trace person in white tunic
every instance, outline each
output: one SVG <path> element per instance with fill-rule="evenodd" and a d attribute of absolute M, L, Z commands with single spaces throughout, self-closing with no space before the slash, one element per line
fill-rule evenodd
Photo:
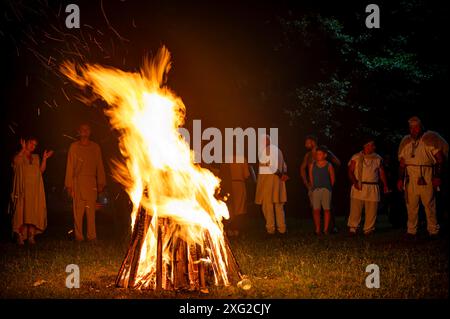
<path fill-rule="evenodd" d="M 360 224 L 363 208 L 365 212 L 365 220 L 363 230 L 365 235 L 371 234 L 375 229 L 378 206 L 380 199 L 380 179 L 383 184 L 383 191 L 387 194 L 388 188 L 385 173 L 383 168 L 381 156 L 375 153 L 376 146 L 374 140 L 370 138 L 365 140 L 363 150 L 352 157 L 349 163 L 349 167 L 348 171 L 349 177 L 352 183 L 351 194 L 350 214 L 348 219 L 349 235 L 355 235 Z"/>
<path fill-rule="evenodd" d="M 448 144 L 438 133 L 430 131 L 425 132 L 421 120 L 417 117 L 413 117 L 408 120 L 410 134 L 404 137 L 399 147 L 398 156 L 400 164 L 399 171 L 399 176 L 397 184 L 398 189 L 405 192 L 405 198 L 408 214 L 407 231 L 407 235 L 413 237 L 417 234 L 418 214 L 420 202 L 422 202 L 425 210 L 427 222 L 427 230 L 430 236 L 434 236 L 438 234 L 439 230 L 436 214 L 436 208 L 435 191 L 438 190 L 441 183 L 442 168 L 444 160 L 448 153 Z"/>
<path fill-rule="evenodd" d="M 285 182 L 288 178 L 287 173 L 287 167 L 282 153 L 276 145 L 271 144 L 270 137 L 266 135 L 265 140 L 265 146 L 260 148 L 259 159 L 259 171 L 256 190 L 255 203 L 262 206 L 262 210 L 266 223 L 266 229 L 268 234 L 275 234 L 276 228 L 281 235 L 286 233 L 285 213 L 283 206 L 287 200 L 287 196 Z"/>

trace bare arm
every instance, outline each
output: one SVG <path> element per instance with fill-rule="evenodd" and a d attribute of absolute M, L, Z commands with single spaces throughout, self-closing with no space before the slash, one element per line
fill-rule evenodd
<path fill-rule="evenodd" d="M 434 156 L 434 157 L 436 161 L 436 163 L 441 164 L 444 162 L 444 155 L 442 151 L 437 152 Z"/>
<path fill-rule="evenodd" d="M 48 160 L 44 157 L 46 156 L 44 156 L 41 163 L 40 168 L 41 173 L 44 173 L 46 169 L 47 161 Z"/>
<path fill-rule="evenodd" d="M 42 162 L 40 167 L 41 173 L 44 173 L 45 169 L 46 171 L 47 159 L 49 158 L 53 155 L 53 151 L 44 150 Z"/>
<path fill-rule="evenodd" d="M 400 158 L 399 168 L 398 175 L 397 188 L 399 191 L 403 191 L 404 185 L 403 186 L 406 171 L 406 167 L 405 160 L 402 158 Z"/>
<path fill-rule="evenodd" d="M 333 166 L 332 165 L 328 165 L 328 169 L 330 176 L 331 186 L 333 187 L 335 183 L 335 171 Z"/>
<path fill-rule="evenodd" d="M 435 166 L 434 175 L 435 178 L 439 178 L 441 177 L 444 160 L 445 159 L 444 155 L 442 151 L 440 151 L 434 155 L 435 160 L 436 162 Z"/>
<path fill-rule="evenodd" d="M 399 179 L 403 180 L 403 179 L 405 176 L 406 167 L 405 160 L 402 158 L 400 158 L 399 167 Z"/>
<path fill-rule="evenodd" d="M 355 188 L 359 190 L 361 189 L 359 185 L 358 181 L 354 173 L 356 165 L 356 162 L 353 160 L 352 159 L 348 168 L 348 175 L 350 180 Z"/>
<path fill-rule="evenodd" d="M 305 186 L 308 187 L 307 172 L 307 169 L 309 172 L 309 166 L 308 168 L 307 165 L 307 160 L 308 152 L 304 157 L 300 167 L 300 175 Z M 309 173 L 308 171 L 308 175 Z"/>
<path fill-rule="evenodd" d="M 309 186 L 307 185 L 308 188 L 313 188 L 314 187 L 313 178 L 313 164 L 311 163 L 308 168 L 309 176 L 310 181 Z"/>
<path fill-rule="evenodd" d="M 384 193 L 387 193 L 388 191 L 388 185 L 386 176 L 384 167 L 383 164 L 380 168 L 380 178 L 383 184 L 384 189 Z"/>
<path fill-rule="evenodd" d="M 328 151 L 328 152 L 330 156 L 330 160 L 334 166 L 339 167 L 341 166 L 341 162 L 337 156 L 333 153 L 330 151 Z"/>
<path fill-rule="evenodd" d="M 438 189 L 438 188 L 441 184 L 441 177 L 443 168 L 444 158 L 445 158 L 443 153 L 444 152 L 440 151 L 434 155 L 434 157 L 436 162 L 434 166 L 433 176 L 432 183 L 434 188 Z"/>

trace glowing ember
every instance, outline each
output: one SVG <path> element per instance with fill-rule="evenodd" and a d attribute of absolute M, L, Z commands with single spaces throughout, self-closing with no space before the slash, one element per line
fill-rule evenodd
<path fill-rule="evenodd" d="M 228 285 L 236 274 L 240 277 L 239 271 L 223 234 L 222 218 L 229 218 L 226 203 L 215 198 L 215 194 L 220 182 L 210 171 L 194 164 L 194 155 L 177 129 L 184 124 L 185 107 L 181 99 L 164 84 L 164 79 L 171 66 L 169 52 L 164 46 L 153 59 L 146 59 L 140 73 L 130 73 L 115 69 L 94 65 L 76 67 L 73 63 L 65 62 L 60 71 L 80 87 L 90 86 L 95 94 L 102 97 L 110 107 L 105 111 L 113 128 L 120 132 L 120 149 L 126 163 L 115 162 L 113 176 L 124 185 L 133 203 L 132 220 L 133 236 L 129 251 L 122 266 L 117 282 L 119 286 L 157 289 L 186 288 L 194 289 L 203 286 L 202 277 L 208 264 L 216 284 Z"/>

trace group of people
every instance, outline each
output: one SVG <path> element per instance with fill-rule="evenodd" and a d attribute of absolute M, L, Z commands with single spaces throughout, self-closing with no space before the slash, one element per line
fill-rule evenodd
<path fill-rule="evenodd" d="M 13 158 L 14 179 L 11 200 L 13 230 L 18 244 L 22 246 L 26 240 L 30 244 L 35 244 L 35 235 L 42 233 L 47 228 L 47 210 L 43 179 L 42 175 L 46 169 L 47 159 L 53 155 L 53 151 L 45 150 L 41 161 L 38 155 L 34 154 L 38 141 L 36 137 L 29 137 L 21 141 L 22 150 Z M 65 186 L 73 201 L 74 233 L 76 241 L 84 241 L 83 222 L 85 213 L 87 217 L 87 239 L 91 241 L 96 239 L 95 214 L 97 194 L 101 192 L 105 186 L 106 182 L 101 150 L 98 144 L 90 140 L 91 128 L 87 123 L 79 126 L 79 140 L 72 143 L 68 151 L 65 181 Z"/>
<path fill-rule="evenodd" d="M 448 144 L 438 133 L 425 130 L 419 117 L 413 117 L 408 120 L 410 134 L 404 137 L 400 144 L 398 152 L 399 170 L 397 185 L 398 191 L 404 193 L 405 201 L 408 214 L 407 223 L 407 238 L 415 238 L 418 228 L 419 207 L 421 202 L 425 209 L 428 233 L 432 238 L 440 232 L 437 218 L 435 193 L 440 188 L 444 161 L 448 155 Z M 376 153 L 375 138 L 367 137 L 361 145 L 361 150 L 352 156 L 348 163 L 348 177 L 351 183 L 350 198 L 350 209 L 347 223 L 349 236 L 355 236 L 360 228 L 363 212 L 365 216 L 362 231 L 366 236 L 374 233 L 381 193 L 387 194 L 391 192 L 387 180 L 382 157 Z M 336 232 L 336 228 L 331 199 L 336 178 L 335 170 L 341 166 L 340 160 L 325 146 L 320 146 L 315 135 L 308 135 L 305 141 L 307 152 L 300 167 L 300 175 L 308 193 L 315 229 L 315 234 L 320 235 Z M 266 231 L 270 236 L 277 232 L 282 235 L 287 232 L 284 208 L 287 198 L 286 192 L 287 168 L 281 150 L 267 139 L 265 152 L 272 154 L 267 162 L 260 162 L 257 180 L 255 203 L 261 205 L 266 224 Z M 246 173 L 233 178 L 233 183 L 240 184 L 239 188 L 230 188 L 231 200 L 239 197 L 239 205 L 229 205 L 231 219 L 245 213 L 245 180 L 250 175 Z M 233 164 L 228 164 L 227 169 L 231 171 L 248 171 L 247 168 L 233 168 Z M 321 223 L 321 213 L 323 209 L 323 229 Z M 277 163 L 277 167 L 270 167 L 273 163 Z M 237 231 L 232 229 L 231 235 Z"/>
<path fill-rule="evenodd" d="M 448 154 L 448 144 L 437 132 L 425 131 L 419 117 L 412 117 L 409 121 L 410 134 L 404 137 L 400 144 L 398 152 L 399 168 L 397 187 L 399 191 L 404 192 L 408 214 L 407 225 L 407 235 L 414 238 L 417 234 L 419 206 L 421 201 L 425 209 L 428 234 L 435 237 L 439 232 L 439 226 L 437 221 L 435 192 L 440 187 L 444 161 Z M 284 205 L 287 201 L 286 182 L 289 178 L 287 174 L 287 166 L 281 150 L 267 137 L 259 155 L 258 172 L 257 178 L 249 165 L 243 160 L 237 160 L 221 165 L 219 175 L 222 180 L 222 189 L 229 195 L 227 202 L 230 213 L 230 220 L 226 222 L 226 230 L 230 236 L 239 234 L 240 217 L 247 212 L 246 180 L 252 175 L 256 182 L 255 204 L 261 205 L 267 233 L 271 235 L 278 233 L 284 235 L 287 231 L 285 218 Z M 75 240 L 83 242 L 83 218 L 87 215 L 87 239 L 91 241 L 96 239 L 95 215 L 97 195 L 102 192 L 106 184 L 102 155 L 99 145 L 90 140 L 91 130 L 89 124 L 83 124 L 78 128 L 79 140 L 71 144 L 68 152 L 65 179 L 65 186 L 73 201 L 74 230 Z M 54 155 L 52 151 L 44 151 L 42 160 L 34 153 L 38 140 L 32 137 L 21 141 L 22 149 L 13 159 L 14 177 L 11 202 L 13 210 L 13 231 L 16 235 L 18 244 L 23 245 L 26 240 L 31 244 L 35 244 L 35 235 L 43 232 L 47 225 L 46 202 L 42 175 L 46 168 L 48 158 Z M 349 235 L 353 236 L 357 234 L 364 211 L 366 217 L 361 231 L 366 235 L 374 233 L 381 192 L 390 193 L 382 158 L 377 152 L 374 138 L 367 138 L 361 145 L 362 150 L 353 155 L 348 163 L 348 177 L 351 182 L 350 201 L 350 210 L 347 223 Z M 306 137 L 305 146 L 308 150 L 300 167 L 300 174 L 303 182 L 307 189 L 315 228 L 315 234 L 320 235 L 335 232 L 336 228 L 331 199 L 336 178 L 335 170 L 341 166 L 341 162 L 327 147 L 319 145 L 316 137 L 312 135 Z M 323 210 L 323 228 L 321 221 L 321 210 Z"/>

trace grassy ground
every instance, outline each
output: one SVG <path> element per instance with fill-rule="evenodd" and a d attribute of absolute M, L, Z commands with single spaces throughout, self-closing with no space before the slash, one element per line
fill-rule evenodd
<path fill-rule="evenodd" d="M 231 244 L 242 270 L 252 280 L 253 288 L 246 292 L 236 287 L 211 287 L 209 294 L 181 292 L 162 292 L 127 290 L 114 288 L 114 280 L 127 247 L 126 242 L 115 239 L 99 240 L 96 244 L 72 242 L 62 238 L 56 239 L 49 236 L 43 238 L 34 246 L 19 247 L 11 243 L 0 243 L 0 298 L 448 298 L 448 237 L 430 241 L 424 237 L 415 242 L 402 241 L 402 230 L 392 230 L 380 217 L 378 231 L 372 238 L 348 238 L 344 232 L 326 237 L 316 238 L 311 231 L 311 220 L 288 220 L 289 234 L 284 238 L 266 238 L 260 216 L 249 216 L 256 218 L 241 237 L 231 239 Z M 65 284 L 66 274 L 65 269 L 68 264 L 79 264 L 81 276 L 81 289 L 66 289 Z M 365 287 L 366 266 L 373 263 L 380 267 L 381 288 L 369 289 Z M 338 223 L 344 230 L 344 219 L 339 219 Z M 33 285 L 41 280 L 40 285 Z"/>

